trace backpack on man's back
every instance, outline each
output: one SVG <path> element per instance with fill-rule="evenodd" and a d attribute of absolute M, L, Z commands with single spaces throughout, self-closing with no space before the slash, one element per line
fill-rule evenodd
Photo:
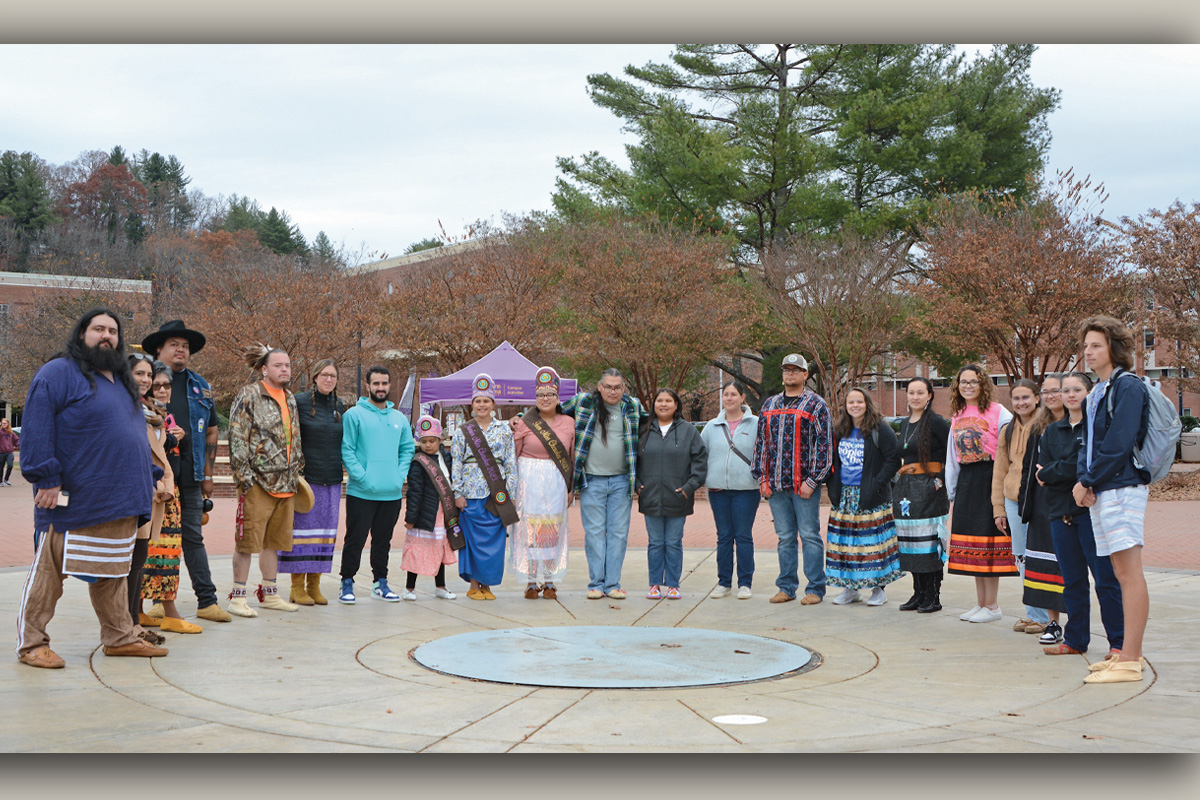
<path fill-rule="evenodd" d="M 1108 417 L 1111 421 L 1113 409 L 1112 388 L 1119 376 L 1127 374 L 1146 385 L 1148 400 L 1148 416 L 1147 427 L 1144 435 L 1133 451 L 1134 466 L 1147 471 L 1150 475 L 1150 484 L 1159 481 L 1169 473 L 1182 430 L 1181 421 L 1172 403 L 1161 391 L 1158 383 L 1147 377 L 1141 377 L 1117 367 L 1110 377 L 1105 394 L 1105 402 Z"/>

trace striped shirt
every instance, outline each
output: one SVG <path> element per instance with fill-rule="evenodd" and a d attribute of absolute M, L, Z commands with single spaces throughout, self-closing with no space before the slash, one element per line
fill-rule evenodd
<path fill-rule="evenodd" d="M 761 408 L 751 472 L 760 485 L 767 485 L 773 492 L 790 491 L 798 494 L 803 482 L 815 489 L 824 481 L 832 465 L 833 441 L 830 410 L 824 399 L 814 392 L 805 390 L 800 396 L 789 397 L 782 393 L 767 398 Z"/>

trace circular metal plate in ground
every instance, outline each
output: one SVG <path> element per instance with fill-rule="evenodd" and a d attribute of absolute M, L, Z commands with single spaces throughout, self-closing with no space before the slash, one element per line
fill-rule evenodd
<path fill-rule="evenodd" d="M 576 688 L 657 688 L 719 685 L 761 680 L 807 671 L 820 665 L 820 655 L 800 646 L 769 638 L 702 629 L 599 626 L 569 626 L 478 631 L 452 636 L 421 645 L 412 652 L 416 663 L 438 672 L 497 683 Z"/>

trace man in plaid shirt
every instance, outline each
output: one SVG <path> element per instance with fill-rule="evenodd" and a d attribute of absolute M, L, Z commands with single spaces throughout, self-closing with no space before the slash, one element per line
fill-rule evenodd
<path fill-rule="evenodd" d="M 615 368 L 603 372 L 595 392 L 580 394 L 563 404 L 564 412 L 575 417 L 575 441 L 574 484 L 579 496 L 589 574 L 588 599 L 599 599 L 605 596 L 619 601 L 627 596 L 620 586 L 621 573 L 626 550 L 635 481 L 638 435 L 642 426 L 648 424 L 649 416 L 637 398 L 625 393 L 624 378 Z"/>
<path fill-rule="evenodd" d="M 798 587 L 798 536 L 803 545 L 804 569 L 807 585 L 801 603 L 807 605 L 821 603 L 826 585 L 824 548 L 819 519 L 820 485 L 825 479 L 832 464 L 833 442 L 830 410 L 822 397 L 806 389 L 808 366 L 803 356 L 793 353 L 783 358 L 782 371 L 784 392 L 770 397 L 762 404 L 751 472 L 759 482 L 761 495 L 768 500 L 779 540 L 778 551 L 780 574 L 776 582 L 779 592 L 770 599 L 773 604 L 794 601 Z"/>

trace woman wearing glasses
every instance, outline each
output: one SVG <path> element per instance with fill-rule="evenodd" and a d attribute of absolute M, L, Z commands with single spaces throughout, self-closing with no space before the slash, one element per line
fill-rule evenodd
<path fill-rule="evenodd" d="M 961 368 L 951 384 L 951 427 L 947 450 L 946 481 L 951 507 L 950 543 L 948 550 L 948 573 L 975 577 L 977 598 L 975 606 L 959 617 L 965 621 L 979 623 L 991 622 L 1003 618 L 998 603 L 999 576 L 1018 574 L 1009 536 L 997 527 L 991 500 L 993 463 L 997 450 L 1000 429 L 1014 418 L 1011 412 L 993 399 L 993 384 L 980 367 L 970 364 Z"/>
<path fill-rule="evenodd" d="M 343 474 L 341 452 L 343 403 L 336 395 L 338 371 L 333 359 L 324 359 L 314 363 L 311 375 L 314 388 L 295 396 L 305 465 L 304 476 L 310 485 L 316 502 L 308 513 L 294 513 L 293 550 L 278 553 L 278 571 L 293 575 L 289 601 L 301 605 L 328 604 L 319 587 L 320 575 L 330 573 L 338 525 Z"/>

